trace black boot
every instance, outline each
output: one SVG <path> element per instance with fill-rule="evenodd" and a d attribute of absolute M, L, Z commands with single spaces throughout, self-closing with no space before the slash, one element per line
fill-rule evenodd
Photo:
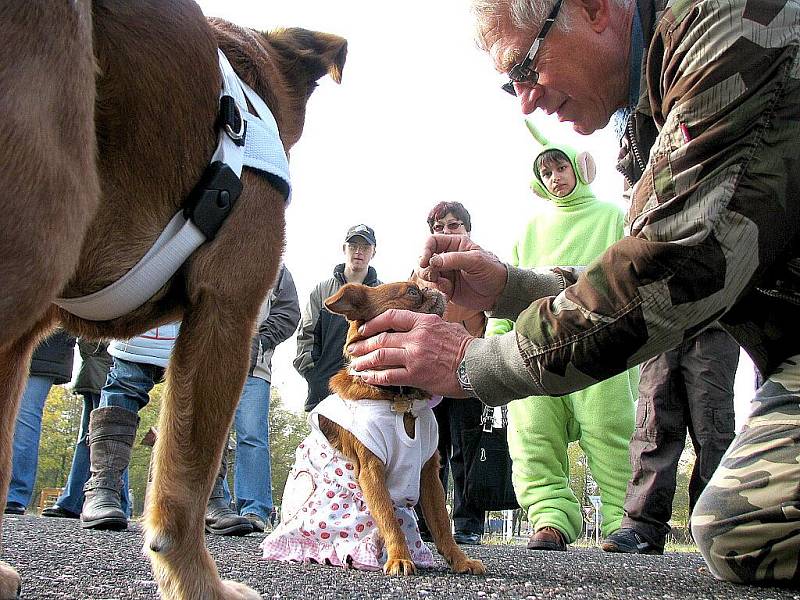
<path fill-rule="evenodd" d="M 120 407 L 113 406 L 94 409 L 90 416 L 89 434 L 91 477 L 84 486 L 85 498 L 80 518 L 82 528 L 122 530 L 127 528 L 128 522 L 127 516 L 121 509 L 122 474 L 130 463 L 132 447 L 139 419 L 137 414 Z"/>
<path fill-rule="evenodd" d="M 220 469 L 209 499 L 205 515 L 205 530 L 209 533 L 217 535 L 230 536 L 246 535 L 252 532 L 253 528 L 249 520 L 245 517 L 238 515 L 224 499 L 223 481 L 227 474 L 227 449 L 224 449 Z"/>

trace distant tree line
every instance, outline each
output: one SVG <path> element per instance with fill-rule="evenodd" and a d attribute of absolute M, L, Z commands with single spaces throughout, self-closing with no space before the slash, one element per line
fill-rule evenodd
<path fill-rule="evenodd" d="M 31 504 L 37 507 L 42 488 L 64 487 L 69 471 L 80 425 L 82 399 L 63 386 L 53 386 L 46 402 L 43 418 L 37 479 Z M 286 480 L 293 463 L 296 448 L 309 431 L 305 413 L 298 414 L 285 408 L 282 403 L 279 388 L 272 386 L 269 419 L 273 497 L 276 505 L 280 505 Z M 165 385 L 161 384 L 154 387 L 150 395 L 150 403 L 140 413 L 140 422 L 129 468 L 129 484 L 133 494 L 134 515 L 142 514 L 152 448 L 141 443 L 142 439 L 152 426 L 156 428 Z M 233 469 L 229 469 L 229 477 L 233 478 Z"/>

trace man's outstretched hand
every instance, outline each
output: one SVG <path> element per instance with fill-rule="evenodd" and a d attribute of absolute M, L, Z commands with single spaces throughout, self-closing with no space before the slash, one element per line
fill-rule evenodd
<path fill-rule="evenodd" d="M 496 304 L 498 298 L 505 287 L 507 279 L 507 266 L 491 253 L 484 250 L 465 236 L 445 235 L 432 235 L 427 240 L 420 259 L 418 275 L 420 279 L 446 294 L 451 301 L 462 306 L 478 310 L 491 310 Z"/>
<path fill-rule="evenodd" d="M 439 316 L 392 309 L 367 322 L 362 326 L 361 333 L 369 338 L 352 344 L 348 349 L 355 357 L 350 366 L 365 383 L 376 385 L 396 385 L 409 386 L 447 397 L 468 397 L 457 381 L 456 370 L 466 351 L 468 345 L 474 338 L 459 324 L 445 322 Z"/>

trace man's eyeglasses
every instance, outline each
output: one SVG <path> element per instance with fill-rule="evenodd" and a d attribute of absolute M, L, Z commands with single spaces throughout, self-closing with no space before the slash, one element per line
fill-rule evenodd
<path fill-rule="evenodd" d="M 457 231 L 462 225 L 463 227 L 463 222 L 459 221 L 452 221 L 444 224 L 439 223 L 433 224 L 433 231 L 437 233 L 442 233 L 445 229 L 445 228 L 452 232 Z"/>
<path fill-rule="evenodd" d="M 509 81 L 501 86 L 504 91 L 514 96 L 517 95 L 514 87 L 514 83 L 528 83 L 532 85 L 536 85 L 539 76 L 538 72 L 530 68 L 537 53 L 540 46 L 557 17 L 563 0 L 558 0 L 546 19 L 538 35 L 533 42 L 524 59 L 513 66 L 508 73 Z"/>
<path fill-rule="evenodd" d="M 351 252 L 355 252 L 359 251 L 363 253 L 368 252 L 372 245 L 368 244 L 352 243 L 347 243 L 347 247 Z"/>

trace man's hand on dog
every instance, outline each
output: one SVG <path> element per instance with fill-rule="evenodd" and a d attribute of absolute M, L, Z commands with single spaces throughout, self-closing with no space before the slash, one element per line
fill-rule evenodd
<path fill-rule="evenodd" d="M 507 266 L 490 252 L 484 250 L 464 235 L 430 235 L 425 245 L 420 261 L 419 279 L 446 294 L 451 301 L 462 306 L 478 310 L 491 310 L 495 305 L 507 282 Z"/>
<path fill-rule="evenodd" d="M 461 324 L 444 322 L 439 316 L 402 310 L 391 309 L 364 324 L 359 331 L 369 339 L 353 343 L 347 350 L 355 357 L 350 366 L 365 383 L 376 385 L 398 385 L 415 387 L 437 395 L 448 397 L 468 397 L 457 381 L 456 370 L 469 344 L 473 339 Z"/>

